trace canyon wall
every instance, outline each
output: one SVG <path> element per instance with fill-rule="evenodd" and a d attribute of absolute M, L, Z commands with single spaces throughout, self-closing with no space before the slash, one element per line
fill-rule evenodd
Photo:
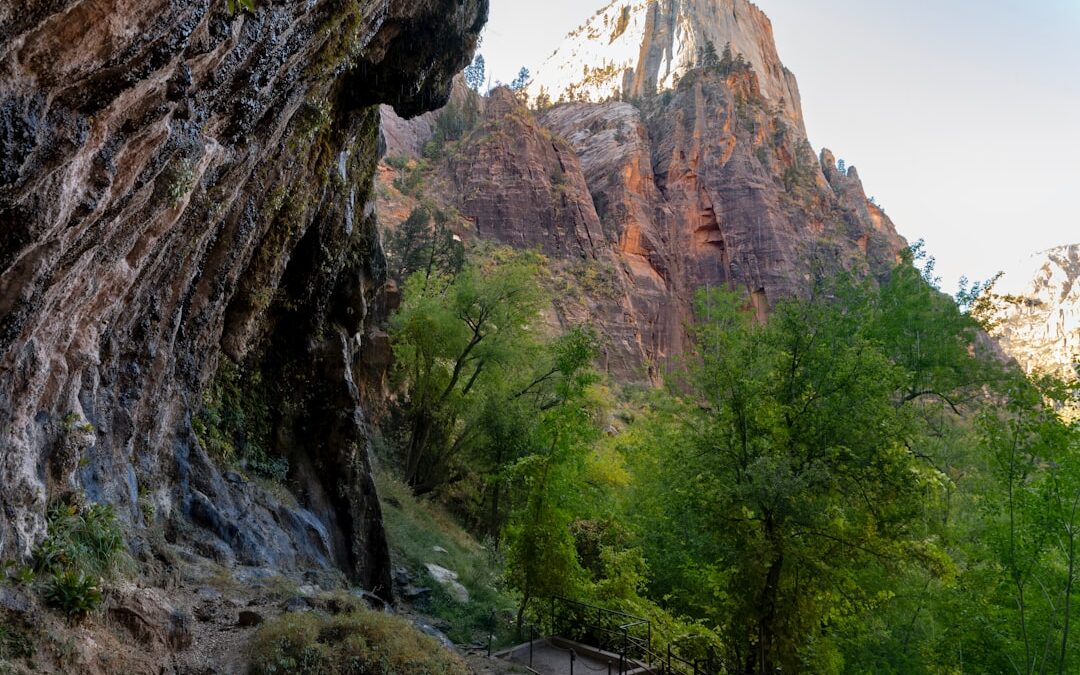
<path fill-rule="evenodd" d="M 560 324 L 593 323 L 605 339 L 600 365 L 623 380 L 658 382 L 671 362 L 688 348 L 687 324 L 699 288 L 725 288 L 742 293 L 761 320 L 778 300 L 805 295 L 815 274 L 847 270 L 860 276 L 883 277 L 892 269 L 906 243 L 883 210 L 866 196 L 857 169 L 842 167 L 829 150 L 815 154 L 804 131 L 794 77 L 779 63 L 768 18 L 744 0 L 616 3 L 592 17 L 586 27 L 571 34 L 566 44 L 590 46 L 556 52 L 524 93 L 498 87 L 477 104 L 460 89 L 450 110 L 409 126 L 388 113 L 384 126 L 395 167 L 385 164 L 380 174 L 381 216 L 389 226 L 406 218 L 412 205 L 432 200 L 449 213 L 460 214 L 459 235 L 545 252 L 557 273 L 554 312 Z M 618 61 L 621 50 L 641 56 L 634 73 L 650 72 L 646 88 L 593 92 L 593 70 Z M 650 57 L 659 41 L 669 46 L 676 35 L 682 56 L 704 42 L 732 48 L 704 65 L 680 57 L 670 64 L 672 77 L 657 77 Z M 459 140 L 442 146 L 433 142 L 441 114 L 455 114 L 468 107 L 482 110 L 479 123 Z M 408 174 L 419 187 L 401 192 L 402 174 Z M 553 94 L 538 102 L 540 86 Z M 576 75 L 562 66 L 576 62 Z M 399 168 L 411 158 L 414 168 Z"/>
<path fill-rule="evenodd" d="M 992 289 L 996 298 L 991 332 L 1006 353 L 1017 361 L 1027 373 L 1039 372 L 1069 379 L 1077 377 L 1080 364 L 1080 243 L 1051 249 L 1036 255 L 1014 269 L 1007 270 L 999 282 Z"/>
<path fill-rule="evenodd" d="M 597 102 L 612 99 L 640 99 L 675 87 L 681 77 L 698 65 L 709 49 L 719 57 L 727 46 L 736 55 L 741 54 L 758 76 L 762 97 L 781 111 L 788 122 L 803 131 L 803 117 L 798 86 L 794 76 L 782 63 L 777 52 L 770 20 L 757 6 L 746 0 L 613 0 L 573 31 L 544 63 L 527 88 L 531 99 L 542 97 L 554 102 L 569 101 Z"/>
<path fill-rule="evenodd" d="M 407 117 L 444 105 L 454 75 L 468 62 L 487 14 L 487 0 L 316 0 L 286 3 L 254 2 L 251 10 L 227 0 L 29 0 L 0 6 L 0 558 L 25 556 L 45 534 L 47 504 L 75 493 L 112 504 L 133 533 L 136 556 L 153 556 L 147 533 L 154 530 L 210 559 L 277 571 L 341 568 L 364 587 L 389 592 L 386 545 L 368 464 L 365 410 L 381 401 L 389 347 L 373 325 L 394 301 L 383 289 L 383 265 L 373 212 L 373 179 L 380 150 L 378 103 L 387 103 Z M 260 471 L 281 472 L 284 494 L 256 479 Z"/>

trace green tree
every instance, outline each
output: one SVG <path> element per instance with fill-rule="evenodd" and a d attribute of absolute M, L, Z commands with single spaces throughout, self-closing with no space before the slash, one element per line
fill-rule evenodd
<path fill-rule="evenodd" d="M 417 493 L 424 493 L 451 479 L 452 460 L 474 441 L 478 432 L 472 414 L 490 382 L 498 383 L 503 374 L 525 366 L 538 345 L 537 316 L 543 298 L 536 285 L 537 262 L 527 256 L 517 256 L 505 261 L 467 266 L 452 279 L 439 272 L 413 274 L 405 283 L 402 308 L 391 323 L 397 374 L 406 395 L 407 438 L 403 464 L 405 479 Z"/>
<path fill-rule="evenodd" d="M 580 511 L 585 458 L 591 446 L 599 437 L 599 426 L 594 407 L 590 406 L 586 396 L 587 389 L 595 380 L 595 374 L 586 366 L 595 355 L 595 336 L 586 331 L 575 331 L 559 342 L 554 367 L 549 373 L 562 373 L 551 393 L 538 398 L 536 423 L 529 429 L 529 442 L 534 450 L 517 461 L 510 471 L 525 497 L 511 515 L 506 531 L 508 545 L 507 564 L 510 584 L 522 594 L 516 621 L 520 627 L 531 600 L 558 595 L 572 595 L 583 587 L 585 575 L 578 558 L 576 541 L 571 529 L 575 513 Z"/>
<path fill-rule="evenodd" d="M 500 471 L 532 450 L 531 431 L 543 414 L 564 404 L 560 388 L 587 367 L 594 338 L 589 330 L 575 329 L 557 340 L 547 337 L 538 311 L 548 302 L 539 285 L 539 258 L 534 255 L 496 250 L 492 255 L 468 264 L 453 278 L 440 270 L 415 272 L 405 283 L 402 307 L 391 323 L 398 381 L 405 394 L 403 470 L 404 478 L 418 495 L 444 485 L 480 472 L 490 488 L 488 530 L 496 534 L 501 520 Z"/>
<path fill-rule="evenodd" d="M 932 545 L 914 536 L 929 473 L 904 446 L 912 429 L 907 409 L 895 403 L 904 381 L 904 370 L 891 362 L 870 333 L 874 315 L 871 288 L 842 280 L 819 284 L 810 300 L 781 302 L 767 326 L 754 322 L 734 295 L 717 292 L 699 295 L 694 336 L 698 360 L 690 369 L 689 385 L 695 402 L 675 415 L 683 429 L 669 453 L 667 508 L 692 527 L 694 561 L 683 561 L 686 576 L 681 585 L 707 595 L 696 607 L 687 607 L 721 626 L 731 661 L 750 673 L 837 671 L 840 657 L 827 629 L 878 605 L 889 568 L 912 562 L 931 565 L 942 556 Z M 876 583 L 868 583 L 868 569 L 877 570 Z"/>
<path fill-rule="evenodd" d="M 486 64 L 483 55 L 477 54 L 472 63 L 464 69 L 464 78 L 466 85 L 475 91 L 480 93 L 486 82 Z"/>
<path fill-rule="evenodd" d="M 529 82 L 531 77 L 530 71 L 526 68 L 522 66 L 517 76 L 510 85 L 511 90 L 515 92 L 519 92 L 523 91 Z"/>
<path fill-rule="evenodd" d="M 704 46 L 699 49 L 698 58 L 698 66 L 704 68 L 716 68 L 720 63 L 720 58 L 717 54 L 716 48 L 712 41 L 707 41 Z M 730 44 L 726 49 L 729 53 Z"/>
<path fill-rule="evenodd" d="M 443 212 L 436 210 L 433 217 L 432 210 L 424 206 L 415 207 L 404 222 L 388 234 L 385 247 L 388 257 L 390 276 L 400 282 L 415 273 L 423 273 L 425 279 L 437 274 L 452 279 L 463 267 L 465 254 L 463 244 L 449 226 L 449 220 Z"/>
<path fill-rule="evenodd" d="M 878 310 L 870 320 L 869 332 L 882 346 L 889 359 L 902 369 L 904 382 L 898 393 L 900 404 L 932 399 L 945 404 L 958 415 L 963 404 L 980 399 L 985 385 L 1001 381 L 1005 375 L 978 341 L 979 325 L 970 315 L 963 313 L 954 300 L 933 286 L 933 263 L 929 260 L 923 269 L 917 268 L 921 247 L 917 244 L 902 253 L 901 263 L 894 268 L 877 295 Z"/>

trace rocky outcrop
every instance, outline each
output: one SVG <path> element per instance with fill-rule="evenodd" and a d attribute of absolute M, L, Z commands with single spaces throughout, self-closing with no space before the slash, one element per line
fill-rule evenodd
<path fill-rule="evenodd" d="M 1040 372 L 1070 379 L 1077 377 L 1080 364 L 1080 243 L 1056 248 L 1037 254 L 1016 269 L 1008 270 L 992 289 L 994 300 L 991 334 L 1009 356 L 1013 357 L 1027 373 Z"/>
<path fill-rule="evenodd" d="M 380 148 L 378 103 L 387 103 L 407 117 L 445 104 L 452 78 L 469 59 L 487 12 L 487 0 L 314 0 L 302 3 L 257 3 L 248 12 L 222 0 L 31 0 L 0 8 L 0 557 L 25 555 L 44 536 L 46 504 L 71 490 L 114 504 L 138 541 L 152 530 L 220 562 L 293 570 L 341 566 L 360 584 L 385 592 L 389 587 L 386 546 L 367 460 L 366 409 L 381 396 L 380 365 L 364 362 L 369 342 L 380 343 L 372 323 L 392 300 L 380 291 L 383 272 L 373 213 L 373 177 Z M 222 469 L 240 463 L 251 475 L 261 463 L 279 467 L 288 459 L 287 489 L 266 489 L 243 472 Z"/>
<path fill-rule="evenodd" d="M 458 194 L 461 209 L 472 221 L 475 235 L 525 249 L 535 248 L 558 257 L 595 258 L 603 240 L 600 226 L 578 158 L 571 146 L 542 127 L 507 88 L 499 88 L 492 92 L 486 104 L 484 121 L 461 148 L 450 156 L 447 166 Z"/>

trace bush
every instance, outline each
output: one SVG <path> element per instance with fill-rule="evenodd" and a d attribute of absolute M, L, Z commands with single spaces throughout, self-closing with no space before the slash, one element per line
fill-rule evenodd
<path fill-rule="evenodd" d="M 111 506 L 96 504 L 85 506 L 75 502 L 57 504 L 50 508 L 48 515 L 48 536 L 34 549 L 30 568 L 25 571 L 25 583 L 32 583 L 34 576 L 47 577 L 43 589 L 43 597 L 47 605 L 63 612 L 71 618 L 82 618 L 99 607 L 102 601 L 101 578 L 113 576 L 124 557 L 124 537 Z"/>
<path fill-rule="evenodd" d="M 101 604 L 103 597 L 98 580 L 73 569 L 67 569 L 54 574 L 45 586 L 43 595 L 46 602 L 49 606 L 61 611 L 71 618 L 79 619 L 96 610 Z"/>
<path fill-rule="evenodd" d="M 123 535 L 111 506 L 98 504 L 82 507 L 77 504 L 58 504 L 50 508 L 48 516 L 48 536 L 34 549 L 32 565 L 35 572 L 55 574 L 67 570 L 72 570 L 96 576 L 110 576 L 115 572 L 124 548 Z"/>
<path fill-rule="evenodd" d="M 314 612 L 285 614 L 265 624 L 257 633 L 252 644 L 252 672 L 258 675 L 296 674 L 343 675 L 467 675 L 468 671 L 463 661 L 456 655 L 440 646 L 437 641 L 419 632 L 403 619 L 390 615 L 368 610 L 360 610 L 351 613 L 334 616 Z"/>

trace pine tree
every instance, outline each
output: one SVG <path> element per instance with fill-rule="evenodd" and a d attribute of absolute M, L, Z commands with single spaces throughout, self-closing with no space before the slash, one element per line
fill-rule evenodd
<path fill-rule="evenodd" d="M 526 68 L 522 67 L 519 72 L 517 77 L 512 82 L 510 86 L 511 89 L 516 92 L 520 92 L 524 90 L 531 77 L 530 71 Z"/>
<path fill-rule="evenodd" d="M 470 65 L 465 68 L 464 73 L 465 84 L 474 90 L 479 92 L 484 85 L 486 76 L 485 72 L 486 68 L 485 60 L 483 56 L 478 54 Z"/>

